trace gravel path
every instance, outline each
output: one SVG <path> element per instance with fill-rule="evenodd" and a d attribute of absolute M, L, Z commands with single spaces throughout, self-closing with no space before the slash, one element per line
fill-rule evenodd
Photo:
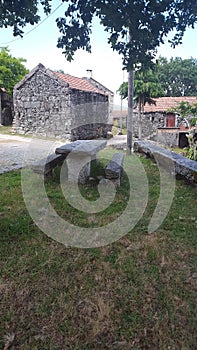
<path fill-rule="evenodd" d="M 48 150 L 49 150 L 52 154 L 56 147 L 63 143 L 52 141 L 48 141 L 44 140 L 27 138 L 19 136 L 6 135 L 0 134 L 0 174 L 13 170 L 22 168 L 24 165 L 31 164 L 40 158 L 43 158 Z"/>
<path fill-rule="evenodd" d="M 33 139 L 21 136 L 15 135 L 10 135 L 0 134 L 0 174 L 17 169 L 21 169 L 24 165 L 31 164 L 37 160 L 43 158 L 48 154 L 54 153 L 55 148 L 61 145 L 66 142 L 54 141 L 50 141 L 39 139 L 33 138 Z M 121 144 L 126 144 L 126 135 L 118 135 L 107 141 L 109 146 Z"/>

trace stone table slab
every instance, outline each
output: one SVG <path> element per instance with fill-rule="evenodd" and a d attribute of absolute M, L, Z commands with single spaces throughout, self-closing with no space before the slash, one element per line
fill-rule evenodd
<path fill-rule="evenodd" d="M 96 155 L 101 149 L 105 148 L 107 144 L 107 140 L 79 140 L 69 143 L 55 149 L 56 154 L 61 154 L 67 156 L 66 160 L 68 169 L 68 181 L 78 183 L 84 184 L 87 180 L 90 175 L 90 166 L 91 160 L 96 159 Z"/>
<path fill-rule="evenodd" d="M 105 140 L 79 140 L 69 143 L 57 148 L 55 152 L 58 154 L 67 154 L 71 152 L 76 154 L 76 153 L 80 154 L 89 155 L 91 156 L 96 154 L 97 153 L 102 149 L 106 147 L 107 143 L 107 141 Z"/>

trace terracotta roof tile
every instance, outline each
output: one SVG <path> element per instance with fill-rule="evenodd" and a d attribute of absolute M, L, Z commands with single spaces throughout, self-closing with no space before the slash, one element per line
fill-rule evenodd
<path fill-rule="evenodd" d="M 169 110 L 178 106 L 182 101 L 190 103 L 190 104 L 197 103 L 197 97 L 192 97 L 194 96 L 188 97 L 185 96 L 181 97 L 163 97 L 155 98 L 156 105 L 153 104 L 151 105 L 146 104 L 144 108 L 144 112 L 146 113 L 157 112 L 165 112 Z"/>
<path fill-rule="evenodd" d="M 112 113 L 113 118 L 120 118 L 121 116 L 121 110 L 113 110 Z M 126 110 L 122 110 L 122 116 L 123 118 L 127 117 L 128 111 Z"/>
<path fill-rule="evenodd" d="M 64 74 L 59 72 L 54 72 L 60 79 L 67 83 L 68 83 L 71 88 L 83 91 L 91 92 L 96 93 L 102 94 L 103 95 L 107 95 L 103 91 L 98 88 L 97 88 L 86 79 L 75 77 L 68 74 Z"/>

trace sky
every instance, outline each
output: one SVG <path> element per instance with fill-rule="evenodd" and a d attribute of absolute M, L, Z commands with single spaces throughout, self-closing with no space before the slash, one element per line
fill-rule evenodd
<path fill-rule="evenodd" d="M 37 64 L 41 63 L 47 68 L 54 70 L 62 70 L 66 73 L 79 77 L 85 77 L 87 69 L 91 69 L 93 73 L 93 78 L 97 80 L 115 93 L 114 101 L 116 105 L 120 105 L 120 97 L 116 92 L 123 81 L 127 81 L 127 73 L 122 70 L 122 60 L 120 55 L 111 49 L 107 41 L 107 34 L 97 20 L 94 23 L 91 42 L 92 46 L 92 54 L 80 50 L 75 54 L 74 59 L 71 63 L 67 61 L 61 50 L 56 47 L 58 38 L 60 35 L 56 24 L 55 19 L 64 15 L 64 8 L 66 5 L 59 0 L 52 0 L 52 14 L 46 18 L 41 11 L 40 14 L 43 22 L 37 26 L 26 26 L 24 30 L 25 33 L 23 39 L 13 37 L 12 28 L 6 28 L 0 29 L 0 47 L 7 46 L 11 55 L 18 58 L 21 57 L 26 59 L 25 66 L 30 70 L 34 68 Z M 197 25 L 194 29 L 187 29 L 184 36 L 182 44 L 173 49 L 166 43 L 159 48 L 158 54 L 169 58 L 178 56 L 184 59 L 192 57 L 197 59 Z M 124 104 L 126 107 L 126 100 Z"/>

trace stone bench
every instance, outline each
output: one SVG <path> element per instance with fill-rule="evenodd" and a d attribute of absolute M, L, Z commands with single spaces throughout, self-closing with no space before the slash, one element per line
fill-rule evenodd
<path fill-rule="evenodd" d="M 162 159 L 162 164 L 169 164 L 169 162 L 173 165 L 174 169 L 173 168 L 174 174 L 177 178 L 183 178 L 192 183 L 197 183 L 197 162 L 189 159 L 180 154 L 177 154 L 167 149 L 161 147 L 157 145 L 152 142 L 144 141 L 138 141 L 134 142 L 134 151 L 140 153 L 144 154 L 148 157 L 152 158 L 159 157 Z"/>
<path fill-rule="evenodd" d="M 32 170 L 37 173 L 39 174 L 46 175 L 51 175 L 54 168 L 62 165 L 64 160 L 65 160 L 65 156 L 64 155 L 56 154 L 55 153 L 50 155 L 46 158 L 44 158 L 36 162 L 32 165 Z"/>
<path fill-rule="evenodd" d="M 105 177 L 108 179 L 112 180 L 116 187 L 119 187 L 120 185 L 120 180 L 123 168 L 124 155 L 121 153 L 115 153 L 112 157 L 105 169 Z"/>

